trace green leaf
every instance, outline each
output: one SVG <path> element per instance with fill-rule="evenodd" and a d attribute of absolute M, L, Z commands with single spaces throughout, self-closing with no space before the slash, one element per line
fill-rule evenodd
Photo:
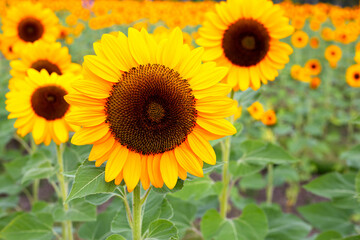
<path fill-rule="evenodd" d="M 90 163 L 86 160 L 78 169 L 76 173 L 74 182 L 70 193 L 66 201 L 68 202 L 74 199 L 79 198 L 98 193 L 107 193 L 115 191 L 116 186 L 113 181 L 107 183 L 104 178 L 105 172 L 105 167 L 94 167 L 94 163 Z"/>
<path fill-rule="evenodd" d="M 164 184 L 162 188 L 152 188 L 153 191 L 161 194 L 172 193 L 174 193 L 182 189 L 184 185 L 184 181 L 182 179 L 178 178 L 177 182 L 174 188 L 172 189 L 170 189 Z"/>
<path fill-rule="evenodd" d="M 51 162 L 49 158 L 42 152 L 35 152 L 35 153 L 31 155 L 30 159 L 27 163 L 26 167 L 24 169 L 22 180 L 21 179 L 22 184 L 37 179 L 41 179 L 48 178 L 53 175 L 55 174 L 55 168 L 53 167 Z"/>
<path fill-rule="evenodd" d="M 94 205 L 100 205 L 106 202 L 115 195 L 112 193 L 98 193 L 100 194 L 95 194 L 89 195 L 85 197 L 85 201 L 86 201 Z"/>
<path fill-rule="evenodd" d="M 171 206 L 173 210 L 173 215 L 170 220 L 170 221 L 174 223 L 179 232 L 179 234 L 178 232 L 180 238 L 184 235 L 187 229 L 191 227 L 192 224 L 195 219 L 195 217 L 197 209 L 195 205 L 191 202 L 186 201 L 172 196 L 170 195 L 166 195 L 167 199 Z"/>
<path fill-rule="evenodd" d="M 121 204 L 118 204 L 118 211 L 113 219 L 111 223 L 111 231 L 115 233 L 121 233 L 122 235 L 129 236 L 130 239 L 132 235 L 132 234 L 130 226 L 128 221 L 124 203 L 121 200 Z M 131 206 L 131 203 L 128 204 Z"/>
<path fill-rule="evenodd" d="M 236 177 L 242 177 L 254 174 L 260 172 L 265 166 L 265 164 L 256 164 L 248 162 L 241 158 L 242 159 L 240 159 L 236 161 L 232 161 L 231 160 L 229 169 L 231 174 Z"/>
<path fill-rule="evenodd" d="M 145 235 L 145 240 L 171 240 L 178 239 L 177 230 L 173 223 L 167 220 L 163 219 L 160 219 L 155 221 L 150 224 L 148 232 Z"/>
<path fill-rule="evenodd" d="M 342 240 L 360 240 L 360 235 L 355 235 L 357 236 L 352 236 L 341 239 Z"/>
<path fill-rule="evenodd" d="M 358 195 L 360 194 L 360 172 L 356 175 L 355 182 L 355 188 Z"/>
<path fill-rule="evenodd" d="M 39 217 L 33 214 L 25 213 L 19 216 L 18 216 L 9 223 L 0 233 L 0 237 L 4 238 L 7 240 L 20 240 L 18 239 L 27 240 L 49 240 L 53 239 L 52 224 L 53 224 L 52 219 L 43 215 Z"/>
<path fill-rule="evenodd" d="M 247 190 L 245 189 L 259 190 L 265 187 L 266 185 L 266 181 L 265 181 L 260 173 L 255 173 L 255 174 L 247 176 L 242 178 L 239 184 L 240 184 L 241 189 Z"/>
<path fill-rule="evenodd" d="M 13 160 L 4 164 L 6 171 L 11 177 L 11 178 L 15 180 L 20 179 L 23 175 L 23 169 L 30 160 L 30 156 L 28 154 L 27 156 L 21 157 Z"/>
<path fill-rule="evenodd" d="M 104 212 L 99 214 L 96 220 L 97 221 L 84 223 L 79 229 L 78 233 L 80 238 L 86 240 L 102 240 L 109 236 L 111 233 L 111 224 L 115 214 L 115 212 L 111 211 L 106 211 Z"/>
<path fill-rule="evenodd" d="M 59 206 L 56 210 L 55 208 L 54 216 L 54 220 L 55 218 L 57 222 L 68 220 L 75 222 L 83 221 L 81 222 L 91 221 L 95 221 L 96 219 L 96 206 L 84 201 L 84 199 L 74 199 L 74 200 L 70 202 L 69 210 L 65 212 L 63 206 Z"/>
<path fill-rule="evenodd" d="M 304 186 L 305 189 L 317 195 L 332 199 L 338 197 L 346 197 L 351 196 L 352 198 L 355 194 L 355 184 L 354 186 L 355 179 L 352 177 L 346 177 L 342 175 L 337 172 L 332 172 L 334 173 L 329 173 L 321 176 L 317 178 L 308 184 Z"/>
<path fill-rule="evenodd" d="M 164 200 L 165 195 L 159 194 L 150 190 L 151 191 L 149 194 L 144 206 L 144 210 L 142 225 L 142 233 L 146 231 L 151 223 L 152 222 L 157 219 L 158 219 L 161 213 L 161 207 Z"/>
<path fill-rule="evenodd" d="M 271 143 L 257 140 L 247 140 L 240 145 L 240 149 L 242 149 L 244 154 L 243 153 L 242 159 L 247 162 L 250 162 L 256 164 L 266 164 L 270 163 L 277 164 L 289 164 L 298 161 L 288 153 L 282 148 L 278 146 Z"/>
<path fill-rule="evenodd" d="M 311 230 L 311 226 L 307 224 L 297 217 L 293 215 L 289 214 L 283 214 L 281 210 L 277 209 L 273 206 L 264 206 L 263 209 L 266 213 L 269 224 L 269 230 L 266 236 L 266 240 L 304 240 Z"/>
<path fill-rule="evenodd" d="M 0 208 L 5 209 L 10 208 L 14 208 L 18 205 L 19 201 L 19 196 L 15 195 L 11 196 L 5 196 L 7 197 L 2 196 L 0 199 Z"/>
<path fill-rule="evenodd" d="M 250 239 L 253 240 L 263 240 L 265 237 L 268 230 L 268 225 L 265 213 L 259 208 L 254 204 L 250 204 L 244 208 L 242 215 L 238 218 L 233 220 L 229 219 L 223 219 L 215 209 L 210 209 L 203 217 L 201 223 L 201 230 L 205 239 L 219 239 L 219 240 L 223 239 L 246 240 Z"/>
<path fill-rule="evenodd" d="M 119 235 L 112 235 L 109 237 L 105 239 L 107 240 L 126 240 L 123 236 Z"/>
<path fill-rule="evenodd" d="M 331 230 L 337 231 L 342 234 L 346 235 L 355 233 L 354 226 L 350 220 L 353 212 L 351 210 L 335 208 L 332 203 L 326 202 L 319 202 L 321 203 L 312 204 L 304 206 L 298 208 L 298 210 L 302 216 L 316 228 L 322 231 Z"/>
<path fill-rule="evenodd" d="M 7 173 L 4 173 L 0 175 L 0 193 L 6 193 L 4 194 L 14 195 L 18 193 L 22 190 L 22 187 L 13 180 Z"/>
<path fill-rule="evenodd" d="M 329 230 L 331 231 L 327 231 L 320 234 L 314 239 L 316 240 L 337 240 L 343 236 L 339 233 L 335 231 Z"/>
<path fill-rule="evenodd" d="M 202 178 L 196 178 L 191 181 L 187 180 L 182 190 L 172 194 L 172 196 L 174 196 L 180 198 L 184 200 L 199 200 L 199 199 L 214 193 L 212 190 L 212 185 L 213 187 L 214 183 L 210 178 L 209 176 L 205 176 Z"/>
<path fill-rule="evenodd" d="M 81 164 L 82 163 L 81 159 L 79 155 L 76 151 L 71 148 L 67 147 L 67 149 L 66 147 L 63 154 L 64 164 L 64 175 L 69 176 L 73 176 L 76 172 L 76 171 Z"/>
<path fill-rule="evenodd" d="M 358 168 L 356 169 L 360 169 L 359 157 L 360 155 L 360 145 L 357 145 L 355 146 L 349 150 L 341 153 L 340 158 L 340 159 L 345 160 L 348 166 Z"/>

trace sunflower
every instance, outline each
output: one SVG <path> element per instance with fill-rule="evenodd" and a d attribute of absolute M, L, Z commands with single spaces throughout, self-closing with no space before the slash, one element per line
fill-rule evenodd
<path fill-rule="evenodd" d="M 262 116 L 261 120 L 263 124 L 268 126 L 275 125 L 277 122 L 277 120 L 275 112 L 273 110 L 269 110 L 265 112 L 264 113 Z"/>
<path fill-rule="evenodd" d="M 305 31 L 297 30 L 291 37 L 291 42 L 294 47 L 299 48 L 303 48 L 307 45 L 309 38 Z"/>
<path fill-rule="evenodd" d="M 48 146 L 52 139 L 56 144 L 65 143 L 68 139 L 68 132 L 73 130 L 72 126 L 65 122 L 64 117 L 69 113 L 71 108 L 69 104 L 64 100 L 64 96 L 72 91 L 71 84 L 76 78 L 73 74 L 68 74 L 60 76 L 54 73 L 50 75 L 45 69 L 40 72 L 30 68 L 27 73 L 26 81 L 22 82 L 17 82 L 14 84 L 19 84 L 16 91 L 12 90 L 6 94 L 6 110 L 10 112 L 8 119 L 17 118 L 13 127 L 17 128 L 17 132 L 20 136 L 24 136 L 31 132 L 36 144 L 43 143 Z"/>
<path fill-rule="evenodd" d="M 243 91 L 250 87 L 256 90 L 260 88 L 261 82 L 266 85 L 268 80 L 273 81 L 278 74 L 278 69 L 282 69 L 289 60 L 289 56 L 292 52 L 292 48 L 287 44 L 278 40 L 289 36 L 293 31 L 293 27 L 289 25 L 288 21 L 279 5 L 274 5 L 271 1 L 263 0 L 255 0 L 251 1 L 241 0 L 230 0 L 215 5 L 216 12 L 208 12 L 205 21 L 199 31 L 200 38 L 196 41 L 199 45 L 205 47 L 203 61 L 213 61 L 222 66 L 226 66 L 230 68 L 225 81 L 235 89 L 238 88 Z"/>
<path fill-rule="evenodd" d="M 309 71 L 310 75 L 319 75 L 320 73 L 322 68 L 321 65 L 320 61 L 316 59 L 312 59 L 308 60 L 305 64 L 305 69 L 306 67 Z"/>
<path fill-rule="evenodd" d="M 264 112 L 264 109 L 261 103 L 257 101 L 255 102 L 250 106 L 247 109 L 251 116 L 256 120 L 260 120 Z"/>
<path fill-rule="evenodd" d="M 315 90 L 316 89 L 318 88 L 321 83 L 321 79 L 319 77 L 315 77 L 311 79 L 310 84 L 310 88 Z"/>
<path fill-rule="evenodd" d="M 14 52 L 13 43 L 2 36 L 1 43 L 1 51 L 5 58 L 9 60 L 16 59 L 18 56 L 19 55 Z"/>
<path fill-rule="evenodd" d="M 292 78 L 296 80 L 298 79 L 300 75 L 300 70 L 301 72 L 302 68 L 300 65 L 296 64 L 295 64 L 291 67 L 290 72 L 290 74 Z"/>
<path fill-rule="evenodd" d="M 334 39 L 335 38 L 335 34 L 333 30 L 330 28 L 326 27 L 322 29 L 321 33 L 321 37 L 326 41 L 330 41 Z"/>
<path fill-rule="evenodd" d="M 2 20 L 2 28 L 4 36 L 7 40 L 13 43 L 14 52 L 20 54 L 26 44 L 34 42 L 38 40 L 43 40 L 47 42 L 51 42 L 55 41 L 58 34 L 59 28 L 58 23 L 58 19 L 54 13 L 48 8 L 43 8 L 39 2 L 35 4 L 30 2 L 22 2 L 18 4 L 11 7 L 7 10 L 6 15 Z"/>
<path fill-rule="evenodd" d="M 105 33 L 99 42 L 94 44 L 96 56 L 85 56 L 83 67 L 84 80 L 74 82 L 73 87 L 78 92 L 65 96 L 66 101 L 77 108 L 66 118 L 69 122 L 83 127 L 72 137 L 72 143 L 77 145 L 94 144 L 89 156 L 90 161 L 96 160 L 95 166 L 101 166 L 106 160 L 105 181 L 109 182 L 115 180 L 115 185 L 124 180 L 129 191 L 133 190 L 140 180 L 145 190 L 151 184 L 159 189 L 165 183 L 171 190 L 179 178 L 186 179 L 188 172 L 195 176 L 203 177 L 203 161 L 209 164 L 215 164 L 215 153 L 208 140 L 215 139 L 234 134 L 237 130 L 224 118 L 235 113 L 235 101 L 225 96 L 232 88 L 219 82 L 227 73 L 227 67 L 216 67 L 215 62 L 201 64 L 202 48 L 192 50 L 184 43 L 181 30 L 177 28 L 172 31 L 168 39 L 164 39 L 158 44 L 144 28 L 140 31 L 129 27 L 127 38 L 121 31 L 117 37 Z"/>
<path fill-rule="evenodd" d="M 354 87 L 360 87 L 360 64 L 356 64 L 349 67 L 348 68 L 346 72 L 346 82 L 347 82 L 349 86 Z"/>
<path fill-rule="evenodd" d="M 318 48 L 320 43 L 319 38 L 315 37 L 311 37 L 309 43 L 310 47 L 315 49 Z"/>
<path fill-rule="evenodd" d="M 59 75 L 67 73 L 72 73 L 76 75 L 81 74 L 81 65 L 71 62 L 71 56 L 68 51 L 68 47 L 61 47 L 61 43 L 48 43 L 41 41 L 37 41 L 33 44 L 27 45 L 24 50 L 20 55 L 22 60 L 14 60 L 10 62 L 11 69 L 10 73 L 13 77 L 9 82 L 9 89 L 12 89 L 14 86 L 14 82 L 19 81 L 24 81 L 28 69 L 32 68 L 38 71 L 45 69 L 50 75 L 54 72 Z M 17 86 L 22 86 L 18 84 Z"/>
<path fill-rule="evenodd" d="M 330 64 L 330 65 L 332 68 L 336 68 L 337 64 L 337 62 L 341 59 L 342 55 L 342 53 L 341 48 L 335 45 L 329 45 L 325 50 L 325 58 L 327 59 Z"/>

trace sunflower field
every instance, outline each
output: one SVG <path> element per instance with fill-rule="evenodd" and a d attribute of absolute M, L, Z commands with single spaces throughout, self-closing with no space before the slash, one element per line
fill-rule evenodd
<path fill-rule="evenodd" d="M 315 240 L 360 240 L 360 8 L 355 1 L 334 1 L 347 6 L 326 3 L 306 4 L 288 0 L 165 1 L 63 0 L 0 0 L 0 239 L 9 240 Z"/>

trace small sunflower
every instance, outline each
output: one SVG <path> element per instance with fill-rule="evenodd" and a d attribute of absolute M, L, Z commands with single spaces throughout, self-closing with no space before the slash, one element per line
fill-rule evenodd
<path fill-rule="evenodd" d="M 144 28 L 140 32 L 135 29 L 129 28 L 127 37 L 120 31 L 117 37 L 105 33 L 99 42 L 94 44 L 96 56 L 85 56 L 83 67 L 84 80 L 74 82 L 73 87 L 77 92 L 64 97 L 68 102 L 77 108 L 66 118 L 69 122 L 83 127 L 72 137 L 72 143 L 77 145 L 94 144 L 89 156 L 90 161 L 96 160 L 95 166 L 101 166 L 106 160 L 105 181 L 109 182 L 115 180 L 115 184 L 125 181 L 128 191 L 132 191 L 140 180 L 145 190 L 151 184 L 159 189 L 165 183 L 171 190 L 179 178 L 186 179 L 188 172 L 195 176 L 203 177 L 202 163 L 215 164 L 215 153 L 208 140 L 215 139 L 234 134 L 237 130 L 224 118 L 234 114 L 234 100 L 225 96 L 231 89 L 227 85 L 218 83 L 227 74 L 227 68 L 217 67 L 214 62 L 201 64 L 202 48 L 191 50 L 188 45 L 184 44 L 181 30 L 177 28 L 173 30 L 168 39 L 164 39 L 158 44 Z"/>
<path fill-rule="evenodd" d="M 251 116 L 256 120 L 260 120 L 264 112 L 264 109 L 261 103 L 257 101 L 255 102 L 250 106 L 247 109 Z"/>
<path fill-rule="evenodd" d="M 74 129 L 65 121 L 64 117 L 70 112 L 71 106 L 64 100 L 64 96 L 72 91 L 71 84 L 76 78 L 74 75 L 70 74 L 59 76 L 53 72 L 50 76 L 46 70 L 39 72 L 33 69 L 29 69 L 27 73 L 26 81 L 22 82 L 17 82 L 14 84 L 20 84 L 16 91 L 12 90 L 6 94 L 6 110 L 10 112 L 8 119 L 17 118 L 13 127 L 17 128 L 17 132 L 20 136 L 24 136 L 31 132 L 36 144 L 44 143 L 45 145 L 49 145 L 52 139 L 57 145 L 68 141 L 68 132 Z"/>
<path fill-rule="evenodd" d="M 18 56 L 19 55 L 14 52 L 13 44 L 14 43 L 10 41 L 3 37 L 2 36 L 1 47 L 1 51 L 5 58 L 9 60 L 16 59 Z"/>
<path fill-rule="evenodd" d="M 278 74 L 278 69 L 282 69 L 289 60 L 289 56 L 293 50 L 288 44 L 278 41 L 288 36 L 293 32 L 293 27 L 288 24 L 289 20 L 284 16 L 284 12 L 279 5 L 274 5 L 271 1 L 263 0 L 255 0 L 251 1 L 243 0 L 230 0 L 215 5 L 215 12 L 207 12 L 206 19 L 199 31 L 200 38 L 196 42 L 201 46 L 205 47 L 203 61 L 213 61 L 222 66 L 226 66 L 230 68 L 226 81 L 230 85 L 235 89 L 238 88 L 243 91 L 250 87 L 256 90 L 260 88 L 261 82 L 266 85 L 268 80 L 273 81 Z"/>
<path fill-rule="evenodd" d="M 342 53 L 341 48 L 335 45 L 329 45 L 325 50 L 325 58 L 327 59 L 330 64 L 330 65 L 332 68 L 336 68 L 337 64 L 337 62 L 341 59 L 342 55 Z"/>
<path fill-rule="evenodd" d="M 319 77 L 315 77 L 311 79 L 310 84 L 310 88 L 315 90 L 316 89 L 320 86 L 321 82 L 321 79 Z"/>
<path fill-rule="evenodd" d="M 319 60 L 315 59 L 311 59 L 306 62 L 305 67 L 306 68 L 309 70 L 310 75 L 319 75 L 322 69 L 321 64 L 321 62 Z"/>
<path fill-rule="evenodd" d="M 265 112 L 264 113 L 262 116 L 261 120 L 264 125 L 271 126 L 276 124 L 277 122 L 277 120 L 275 112 L 273 110 L 269 110 Z"/>
<path fill-rule="evenodd" d="M 346 72 L 346 82 L 347 82 L 349 86 L 354 87 L 360 87 L 360 64 L 356 64 L 349 67 L 348 68 Z"/>
<path fill-rule="evenodd" d="M 291 37 L 291 42 L 294 47 L 299 48 L 303 48 L 307 45 L 309 38 L 305 31 L 297 30 Z"/>
<path fill-rule="evenodd" d="M 320 43 L 319 38 L 315 37 L 311 37 L 313 38 L 310 38 L 309 44 L 311 48 L 315 49 L 318 48 Z"/>
<path fill-rule="evenodd" d="M 301 72 L 302 68 L 300 65 L 296 64 L 295 64 L 291 67 L 290 72 L 290 74 L 292 78 L 296 80 L 298 79 L 300 75 L 300 70 Z"/>
<path fill-rule="evenodd" d="M 322 40 L 328 41 L 332 41 L 335 37 L 335 32 L 330 28 L 326 27 L 324 28 L 323 28 L 321 32 L 321 37 L 324 39 Z"/>
<path fill-rule="evenodd" d="M 71 62 L 71 56 L 68 51 L 68 47 L 61 47 L 61 43 L 48 43 L 41 41 L 37 41 L 33 44 L 26 46 L 24 51 L 20 54 L 22 60 L 14 60 L 10 62 L 11 69 L 10 73 L 13 77 L 9 82 L 9 88 L 12 89 L 15 81 L 24 81 L 24 77 L 27 75 L 27 71 L 30 67 L 40 72 L 43 68 L 50 74 L 55 73 L 61 75 L 67 73 L 72 73 L 76 75 L 81 74 L 81 65 Z M 22 86 L 18 84 L 17 86 Z"/>
<path fill-rule="evenodd" d="M 5 15 L 2 20 L 2 28 L 4 36 L 7 40 L 13 43 L 14 52 L 20 54 L 26 44 L 34 42 L 38 40 L 43 40 L 47 42 L 51 42 L 55 41 L 58 34 L 59 28 L 58 23 L 58 19 L 54 13 L 50 9 L 44 8 L 40 3 L 22 2 L 11 7 L 7 10 Z"/>

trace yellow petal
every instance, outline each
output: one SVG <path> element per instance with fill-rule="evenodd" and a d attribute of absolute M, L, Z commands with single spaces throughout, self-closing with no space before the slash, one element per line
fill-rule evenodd
<path fill-rule="evenodd" d="M 106 164 L 105 171 L 105 181 L 108 182 L 114 180 L 123 169 L 124 165 L 125 165 L 128 158 L 130 159 L 127 161 L 133 161 L 130 158 L 129 150 L 125 147 L 120 145 L 121 144 L 117 144 L 117 146 L 114 151 L 110 154 L 109 158 Z"/>
<path fill-rule="evenodd" d="M 217 135 L 225 136 L 232 135 L 236 133 L 236 130 L 234 126 L 228 121 L 224 119 L 206 119 L 199 116 L 197 119 L 197 124 L 201 127 L 208 131 Z"/>
<path fill-rule="evenodd" d="M 124 166 L 123 174 L 124 180 L 127 186 L 127 191 L 132 192 L 134 188 L 135 188 L 139 181 L 141 173 L 141 163 L 140 154 L 130 151 L 129 151 L 127 160 Z"/>
<path fill-rule="evenodd" d="M 191 148 L 198 157 L 203 161 L 213 166 L 216 162 L 216 157 L 215 152 L 210 143 L 206 140 L 200 135 L 194 132 L 190 133 L 187 138 L 189 144 Z"/>
<path fill-rule="evenodd" d="M 44 118 L 40 117 L 36 117 L 36 119 L 33 128 L 32 133 L 34 140 L 36 144 L 40 144 L 42 141 L 45 133 L 45 129 L 46 121 Z"/>
<path fill-rule="evenodd" d="M 164 152 L 162 155 L 160 163 L 160 168 L 162 177 L 166 185 L 169 189 L 173 189 L 175 186 L 177 182 L 178 176 L 178 170 L 177 161 L 175 160 L 175 156 L 169 152 Z"/>
<path fill-rule="evenodd" d="M 90 128 L 85 127 L 81 129 L 75 133 L 70 142 L 76 145 L 82 145 L 91 144 L 101 139 L 109 132 L 109 128 L 108 124 L 103 124 L 93 127 L 88 127 Z"/>
<path fill-rule="evenodd" d="M 196 156 L 191 152 L 182 144 L 182 145 L 174 149 L 175 156 L 177 161 L 181 167 L 194 176 L 203 177 L 203 171 L 201 166 L 196 158 Z"/>

